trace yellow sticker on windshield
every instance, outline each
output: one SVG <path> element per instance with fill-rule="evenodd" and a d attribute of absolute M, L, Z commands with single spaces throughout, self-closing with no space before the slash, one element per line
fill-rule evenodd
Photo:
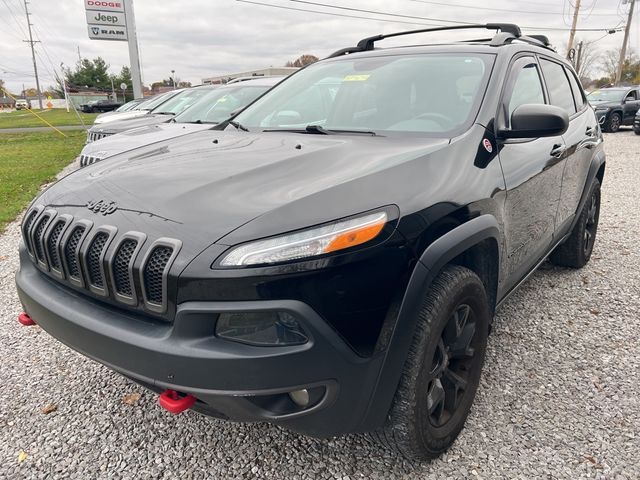
<path fill-rule="evenodd" d="M 371 76 L 368 74 L 364 75 L 348 75 L 344 77 L 343 81 L 365 81 Z"/>

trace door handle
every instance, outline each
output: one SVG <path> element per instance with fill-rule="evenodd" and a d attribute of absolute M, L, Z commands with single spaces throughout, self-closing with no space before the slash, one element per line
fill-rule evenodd
<path fill-rule="evenodd" d="M 550 155 L 556 158 L 561 158 L 564 154 L 567 149 L 566 145 L 564 144 L 555 144 L 552 149 L 550 153 Z"/>

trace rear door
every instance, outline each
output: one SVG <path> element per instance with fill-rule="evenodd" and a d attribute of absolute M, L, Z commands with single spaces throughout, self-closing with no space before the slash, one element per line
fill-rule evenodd
<path fill-rule="evenodd" d="M 508 290 L 530 271 L 548 250 L 553 237 L 556 213 L 559 204 L 565 153 L 565 147 L 562 135 L 553 137 L 520 139 L 504 139 L 499 141 L 498 148 L 507 190 L 505 203 L 504 226 L 507 255 L 503 265 L 503 270 L 506 274 L 503 289 Z M 498 130 L 510 127 L 511 114 L 519 106 L 525 104 L 543 104 L 548 102 L 537 60 L 533 54 L 526 54 L 513 61 L 506 82 L 497 119 Z"/>

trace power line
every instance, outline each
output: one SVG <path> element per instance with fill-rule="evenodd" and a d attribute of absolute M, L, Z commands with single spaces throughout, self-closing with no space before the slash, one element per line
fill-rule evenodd
<path fill-rule="evenodd" d="M 439 25 L 423 23 L 403 21 L 399 20 L 392 20 L 361 16 L 343 14 L 339 14 L 334 12 L 330 12 L 306 9 L 280 5 L 276 5 L 249 0 L 236 0 L 237 2 L 251 4 L 268 7 L 280 9 L 311 13 L 315 13 L 325 15 L 338 17 L 371 20 L 382 22 L 406 24 L 412 25 L 433 26 L 439 26 Z"/>
<path fill-rule="evenodd" d="M 334 5 L 306 0 L 289 0 L 293 2 L 301 3 L 329 8 L 382 15 L 407 18 L 440 22 L 438 26 L 442 26 L 441 23 L 446 23 L 466 25 L 473 25 L 477 22 L 468 22 L 464 21 L 440 19 L 434 18 L 399 14 L 348 7 L 340 5 Z M 566 28 L 552 27 L 526 26 L 522 25 L 521 27 L 530 30 L 545 30 L 566 31 L 571 30 Z M 599 31 L 612 30 L 609 28 L 585 28 L 581 29 L 576 29 L 576 31 Z M 311 10 L 297 9 L 303 11 L 329 14 L 329 12 L 320 12 Z M 293 9 L 292 7 L 269 5 L 273 7 Z M 247 0 L 236 0 L 239 1 L 244 1 L 248 3 Z"/>
<path fill-rule="evenodd" d="M 429 4 L 459 8 L 465 8 L 489 11 L 506 12 L 514 13 L 513 9 L 498 8 L 492 7 L 483 7 L 472 5 L 455 4 L 428 0 L 409 0 L 411 1 L 419 3 Z M 533 14 L 540 15 L 551 15 L 556 16 L 565 14 L 564 12 L 554 11 L 555 12 L 543 11 L 534 11 L 518 10 L 517 13 Z M 591 13 L 588 15 L 601 16 L 618 16 L 618 13 Z M 591 10 L 592 12 L 595 5 L 595 1 Z"/>

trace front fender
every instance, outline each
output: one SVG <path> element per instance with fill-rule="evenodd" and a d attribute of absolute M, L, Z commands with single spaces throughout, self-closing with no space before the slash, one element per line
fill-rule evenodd
<path fill-rule="evenodd" d="M 413 337 L 418 316 L 424 294 L 443 267 L 472 247 L 487 239 L 494 239 L 500 246 L 498 222 L 494 216 L 485 214 L 464 223 L 438 238 L 424 251 L 414 269 L 400 307 L 386 351 L 384 361 L 364 421 L 368 427 L 377 428 L 383 425 L 393 400 Z"/>

